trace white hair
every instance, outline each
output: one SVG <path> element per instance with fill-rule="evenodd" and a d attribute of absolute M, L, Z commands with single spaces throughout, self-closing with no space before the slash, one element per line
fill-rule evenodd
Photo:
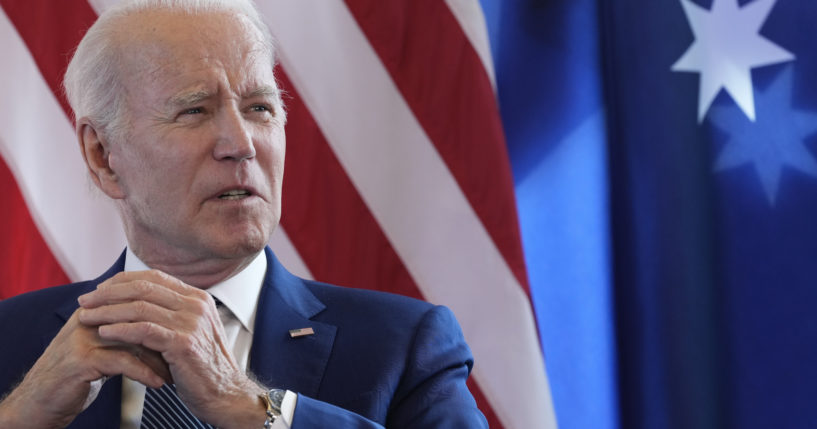
<path fill-rule="evenodd" d="M 125 133 L 123 89 L 120 80 L 120 66 L 124 53 L 115 36 L 119 27 L 116 22 L 130 15 L 147 10 L 165 9 L 192 15 L 224 11 L 233 12 L 245 16 L 262 35 L 262 41 L 270 55 L 271 67 L 275 66 L 275 52 L 273 39 L 267 26 L 251 0 L 125 0 L 102 13 L 97 20 L 89 29 L 77 47 L 65 73 L 63 84 L 66 96 L 76 119 L 88 117 L 97 130 L 110 140 L 120 140 Z M 275 101 L 282 107 L 279 90 Z"/>

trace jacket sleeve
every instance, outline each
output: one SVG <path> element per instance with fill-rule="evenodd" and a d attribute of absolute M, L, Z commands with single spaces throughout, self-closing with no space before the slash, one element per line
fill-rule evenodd
<path fill-rule="evenodd" d="M 465 384 L 473 364 L 473 358 L 453 313 L 446 307 L 438 306 L 430 309 L 416 328 L 410 352 L 406 359 L 406 366 L 398 386 L 390 400 L 385 426 L 389 428 L 488 428 L 487 422 Z M 299 394 L 291 429 L 306 429 L 332 427 L 345 428 L 382 428 L 383 426 L 364 417 L 336 406 L 304 396 Z"/>

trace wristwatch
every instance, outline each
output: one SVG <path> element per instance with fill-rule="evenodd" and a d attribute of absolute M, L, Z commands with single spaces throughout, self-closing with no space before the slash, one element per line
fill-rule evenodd
<path fill-rule="evenodd" d="M 271 428 L 271 426 L 281 415 L 281 407 L 286 391 L 282 389 L 272 389 L 260 396 L 266 405 L 266 419 L 263 428 L 267 429 Z"/>

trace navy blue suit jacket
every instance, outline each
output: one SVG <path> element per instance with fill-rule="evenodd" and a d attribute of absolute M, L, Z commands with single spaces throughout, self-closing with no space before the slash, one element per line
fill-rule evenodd
<path fill-rule="evenodd" d="M 465 384 L 472 365 L 472 355 L 450 310 L 421 301 L 385 293 L 339 287 L 302 279 L 290 274 L 266 248 L 268 267 L 259 299 L 250 363 L 252 373 L 267 386 L 288 389 L 299 394 L 292 428 L 374 428 L 384 426 L 391 428 L 484 428 L 487 424 Z M 124 253 L 106 273 L 94 280 L 51 288 L 22 295 L 0 302 L 0 363 L 0 392 L 10 391 L 36 360 L 78 306 L 77 297 L 96 288 L 98 284 L 124 269 Z M 94 403 L 71 423 L 68 428 L 115 428 L 119 426 L 121 403 L 121 376 L 107 381 Z M 312 326 L 315 335 L 291 338 L 288 330 Z"/>

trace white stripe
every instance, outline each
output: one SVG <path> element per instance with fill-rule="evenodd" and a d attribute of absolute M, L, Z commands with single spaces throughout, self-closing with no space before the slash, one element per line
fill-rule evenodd
<path fill-rule="evenodd" d="M 175 417 L 171 419 L 178 424 L 185 424 L 192 428 L 201 426 L 197 419 L 194 419 L 191 413 L 166 383 L 159 389 L 153 389 L 152 395 L 150 392 L 146 393 L 145 403 L 150 403 L 156 407 L 160 415 L 167 416 L 169 420 L 171 417 L 167 412 L 172 412 Z"/>
<path fill-rule="evenodd" d="M 172 423 L 168 420 L 169 416 L 164 415 L 158 407 L 158 404 L 153 403 L 149 401 L 145 401 L 143 413 L 143 421 L 146 420 L 150 422 L 153 425 L 161 427 L 163 426 L 168 427 L 172 427 Z M 161 419 L 164 423 L 160 423 Z"/>
<path fill-rule="evenodd" d="M 279 225 L 274 232 L 269 242 L 270 246 L 275 253 L 280 262 L 292 273 L 300 277 L 307 279 L 313 279 L 313 276 L 302 259 L 283 228 Z"/>
<path fill-rule="evenodd" d="M 555 420 L 541 352 L 529 300 L 438 154 L 418 123 L 343 2 L 312 0 L 290 1 L 278 0 L 259 4 L 279 42 L 282 64 L 353 182 L 427 299 L 452 307 L 478 360 L 474 375 L 506 428 L 554 428 Z"/>
<path fill-rule="evenodd" d="M 459 23 L 463 31 L 476 51 L 487 73 L 494 90 L 496 89 L 495 75 L 489 39 L 484 15 L 478 0 L 446 0 L 447 5 Z"/>
<path fill-rule="evenodd" d="M 101 12 L 119 3 L 122 0 L 88 0 L 88 2 L 91 6 L 97 13 L 98 16 Z"/>
<path fill-rule="evenodd" d="M 139 427 L 142 429 L 161 429 L 154 425 L 152 421 L 142 421 Z"/>
<path fill-rule="evenodd" d="M 120 222 L 111 203 L 92 194 L 73 128 L 66 115 L 42 77 L 26 46 L 4 12 L 0 12 L 0 58 L 0 101 L 0 152 L 14 175 L 33 219 L 53 254 L 71 279 L 76 280 L 96 277 L 108 267 L 115 256 L 123 250 L 125 241 Z"/>
<path fill-rule="evenodd" d="M 139 422 L 139 427 L 142 429 L 161 429 L 154 422 L 155 418 L 147 416 L 151 413 L 147 412 L 146 412 L 142 414 L 146 417 L 145 418 Z"/>

